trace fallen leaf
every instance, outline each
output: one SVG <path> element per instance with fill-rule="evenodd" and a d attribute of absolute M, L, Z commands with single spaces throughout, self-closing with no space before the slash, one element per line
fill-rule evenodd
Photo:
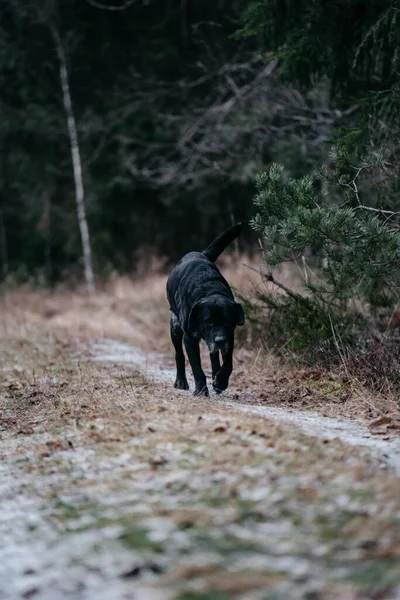
<path fill-rule="evenodd" d="M 375 427 L 388 424 L 392 422 L 392 419 L 389 417 L 383 416 L 381 417 L 370 423 L 369 423 L 368 427 Z"/>
<path fill-rule="evenodd" d="M 387 429 L 400 429 L 400 421 L 398 421 L 388 424 Z"/>
<path fill-rule="evenodd" d="M 141 574 L 140 573 L 142 569 L 140 566 L 135 566 L 130 569 L 130 570 L 125 572 L 120 575 L 121 578 L 131 578 L 136 577 Z"/>
<path fill-rule="evenodd" d="M 34 434 L 34 430 L 32 427 L 28 426 L 22 426 L 17 432 L 17 434 L 30 435 Z"/>
<path fill-rule="evenodd" d="M 21 594 L 22 597 L 25 598 L 30 598 L 39 593 L 39 591 L 40 591 L 38 587 L 32 587 Z"/>
<path fill-rule="evenodd" d="M 212 431 L 217 432 L 224 432 L 228 429 L 226 428 L 228 427 L 220 425 L 222 426 L 218 426 Z"/>
<path fill-rule="evenodd" d="M 157 456 L 150 459 L 149 458 L 149 463 L 152 467 L 156 468 L 159 466 L 161 466 L 167 463 L 169 461 L 164 457 L 166 456 Z"/>

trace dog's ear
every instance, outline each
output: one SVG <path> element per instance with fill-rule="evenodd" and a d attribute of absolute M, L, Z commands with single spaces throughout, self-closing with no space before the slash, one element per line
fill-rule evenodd
<path fill-rule="evenodd" d="M 199 319 L 201 304 L 201 302 L 196 302 L 192 307 L 189 316 L 188 324 L 188 328 L 192 333 L 196 333 L 198 330 Z"/>
<path fill-rule="evenodd" d="M 240 303 L 236 302 L 234 303 L 235 315 L 236 325 L 240 326 L 244 325 L 245 320 L 245 316 L 244 311 Z"/>

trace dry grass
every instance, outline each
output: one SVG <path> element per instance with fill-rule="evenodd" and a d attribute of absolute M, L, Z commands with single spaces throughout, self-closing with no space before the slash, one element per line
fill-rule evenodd
<path fill-rule="evenodd" d="M 166 275 L 155 272 L 144 278 L 116 277 L 101 285 L 95 295 L 87 295 L 82 287 L 72 290 L 60 288 L 55 291 L 20 289 L 10 291 L 1 298 L 0 333 L 4 344 L 14 346 L 20 344 L 37 343 L 38 337 L 45 338 L 57 347 L 72 349 L 88 347 L 95 341 L 105 338 L 117 340 L 138 346 L 145 350 L 165 353 L 172 358 L 172 351 L 169 335 L 169 312 L 165 294 Z M 398 399 L 394 393 L 373 393 L 364 386 L 362 380 L 349 375 L 345 359 L 340 367 L 330 371 L 299 368 L 278 358 L 268 351 L 268 337 L 254 337 L 254 330 L 248 325 L 237 330 L 237 349 L 235 353 L 235 366 L 231 388 L 237 390 L 241 401 L 313 410 L 329 416 L 341 415 L 370 418 L 398 411 Z M 260 283 L 260 276 L 242 265 L 251 262 L 244 257 L 237 260 L 228 257 L 221 265 L 221 270 L 231 284 L 243 294 L 252 297 Z M 290 285 L 291 274 L 288 269 L 279 277 L 286 285 Z"/>
<path fill-rule="evenodd" d="M 38 542 L 42 559 L 34 563 L 36 588 L 22 587 L 23 593 L 45 588 L 48 580 L 57 582 L 56 597 L 64 597 L 63 586 L 85 584 L 89 598 L 92 582 L 104 577 L 103 588 L 111 585 L 109 598 L 123 598 L 136 583 L 143 585 L 142 598 L 153 597 L 154 590 L 163 590 L 157 597 L 169 600 L 232 598 L 240 600 L 262 600 L 267 589 L 278 600 L 313 597 L 349 600 L 392 592 L 400 581 L 397 562 L 400 554 L 400 533 L 395 516 L 399 510 L 399 479 L 378 468 L 362 449 L 348 447 L 335 440 L 328 443 L 304 436 L 284 425 L 229 409 L 211 399 L 196 399 L 145 379 L 141 374 L 120 366 L 107 367 L 75 360 L 71 354 L 77 347 L 72 330 L 68 341 L 42 328 L 40 320 L 31 319 L 17 327 L 24 338 L 11 336 L 7 359 L 2 361 L 3 389 L 15 418 L 3 421 L 0 459 L 12 466 L 16 496 L 27 494 L 40 500 L 37 510 L 45 515 L 46 527 L 36 515 L 36 529 L 26 533 L 25 543 L 33 556 Z M 75 567 L 60 574 L 56 569 L 61 554 Z M 110 581 L 105 565 L 117 558 L 116 574 Z M 29 476 L 29 488 L 18 486 L 19 478 Z M 32 567 L 22 564 L 27 572 Z"/>
<path fill-rule="evenodd" d="M 399 479 L 377 467 L 364 451 L 338 442 L 311 439 L 284 425 L 225 407 L 213 399 L 199 399 L 148 380 L 133 369 L 118 365 L 107 367 L 85 360 L 87 348 L 97 339 L 108 337 L 139 345 L 145 349 L 171 352 L 168 336 L 168 308 L 164 297 L 165 277 L 156 273 L 144 280 L 114 279 L 90 298 L 80 290 L 47 292 L 15 290 L 2 299 L 0 326 L 2 349 L 0 356 L 1 395 L 10 411 L 1 421 L 0 459 L 13 470 L 12 498 L 37 498 L 36 530 L 25 532 L 18 544 L 27 546 L 29 559 L 39 554 L 34 587 L 18 585 L 26 598 L 49 581 L 58 586 L 54 597 L 69 597 L 63 586 L 86 586 L 87 597 L 97 597 L 90 586 L 99 581 L 102 592 L 110 588 L 110 598 L 130 597 L 133 585 L 138 597 L 183 600 L 262 600 L 268 592 L 276 599 L 307 598 L 352 600 L 382 597 L 398 590 L 400 545 L 399 515 Z M 351 385 L 345 389 L 350 398 L 338 404 L 340 382 L 312 372 L 288 370 L 274 357 L 262 353 L 261 344 L 251 350 L 244 345 L 238 349 L 232 388 L 249 401 L 340 412 L 365 405 L 366 400 L 351 400 Z M 227 265 L 227 278 L 241 288 L 254 285 L 251 273 Z M 107 575 L 114 556 L 116 564 L 113 576 Z M 5 538 L 11 543 L 13 523 Z M 32 564 L 20 563 L 28 574 Z"/>

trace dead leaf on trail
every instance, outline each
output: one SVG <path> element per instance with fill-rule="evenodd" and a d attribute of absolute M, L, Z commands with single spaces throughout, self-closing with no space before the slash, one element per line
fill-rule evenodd
<path fill-rule="evenodd" d="M 21 389 L 26 387 L 26 383 L 24 382 L 6 382 L 5 381 L 4 386 L 11 390 L 16 390 Z"/>
<path fill-rule="evenodd" d="M 163 456 L 157 456 L 149 459 L 149 464 L 154 468 L 158 468 L 156 467 L 161 466 L 167 463 L 169 461 Z"/>
<path fill-rule="evenodd" d="M 48 449 L 52 451 L 63 450 L 70 448 L 70 445 L 66 442 L 62 442 L 58 440 L 50 440 L 46 442 L 46 447 L 47 445 Z"/>
<path fill-rule="evenodd" d="M 313 496 L 317 495 L 318 492 L 317 491 L 314 487 L 301 487 L 300 489 L 299 487 L 299 492 L 303 495 L 307 497 L 308 496 Z"/>
<path fill-rule="evenodd" d="M 103 438 L 99 433 L 95 432 L 89 432 L 87 435 L 87 437 L 93 440 L 93 441 L 100 442 L 104 439 Z"/>
<path fill-rule="evenodd" d="M 30 426 L 22 426 L 17 432 L 17 434 L 27 435 L 31 435 L 34 434 L 34 429 Z"/>
<path fill-rule="evenodd" d="M 121 574 L 120 577 L 128 579 L 137 577 L 142 574 L 146 571 L 156 574 L 160 574 L 164 571 L 163 567 L 155 563 L 150 562 L 142 565 L 135 565 L 129 570 Z"/>
<path fill-rule="evenodd" d="M 395 558 L 400 557 L 400 546 L 396 545 L 391 545 L 393 546 L 383 547 L 373 548 L 369 554 L 370 557 L 374 559 L 379 558 Z"/>
<path fill-rule="evenodd" d="M 216 590 L 223 593 L 235 593 L 246 592 L 247 590 L 264 589 L 277 581 L 277 580 L 281 579 L 274 574 L 268 575 L 253 573 L 228 573 L 230 574 L 219 573 L 217 579 L 215 576 L 211 578 L 211 582 Z"/>
<path fill-rule="evenodd" d="M 24 598 L 30 598 L 34 596 L 39 593 L 40 589 L 37 587 L 32 587 L 22 593 L 21 596 Z"/>
<path fill-rule="evenodd" d="M 219 566 L 211 563 L 209 564 L 192 564 L 182 565 L 178 566 L 172 574 L 171 577 L 172 580 L 177 579 L 192 579 L 198 577 L 202 577 L 210 575 L 219 571 Z"/>
<path fill-rule="evenodd" d="M 400 421 L 398 418 L 394 418 L 387 416 L 382 416 L 377 419 L 373 421 L 368 425 L 373 435 L 394 435 L 396 430 L 400 430 Z"/>
<path fill-rule="evenodd" d="M 388 424 L 392 422 L 392 418 L 391 417 L 383 416 L 369 423 L 368 427 L 375 427 Z"/>
<path fill-rule="evenodd" d="M 226 432 L 227 428 L 227 426 L 220 425 L 213 429 L 215 430 L 212 431 L 217 432 Z"/>

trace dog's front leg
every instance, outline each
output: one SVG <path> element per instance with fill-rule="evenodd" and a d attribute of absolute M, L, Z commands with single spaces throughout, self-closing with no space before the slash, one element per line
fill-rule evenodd
<path fill-rule="evenodd" d="M 199 341 L 192 338 L 185 334 L 184 337 L 184 342 L 187 353 L 192 370 L 195 382 L 195 390 L 193 395 L 200 395 L 209 396 L 208 389 L 206 383 L 206 377 L 204 372 L 202 369 L 200 356 Z"/>
<path fill-rule="evenodd" d="M 214 379 L 221 368 L 219 357 L 219 351 L 218 351 L 214 353 L 210 353 L 210 358 L 212 370 L 212 377 L 214 381 Z"/>
<path fill-rule="evenodd" d="M 176 379 L 174 385 L 174 387 L 179 389 L 188 390 L 189 386 L 187 380 L 185 370 L 185 359 L 182 346 L 183 332 L 177 316 L 171 311 L 170 329 L 171 337 L 175 350 L 175 356 L 177 372 Z"/>
<path fill-rule="evenodd" d="M 213 378 L 213 387 L 217 394 L 218 394 L 227 389 L 229 383 L 229 379 L 233 369 L 233 340 L 229 345 L 227 353 L 222 353 L 223 361 L 222 367 L 219 371 Z"/>

